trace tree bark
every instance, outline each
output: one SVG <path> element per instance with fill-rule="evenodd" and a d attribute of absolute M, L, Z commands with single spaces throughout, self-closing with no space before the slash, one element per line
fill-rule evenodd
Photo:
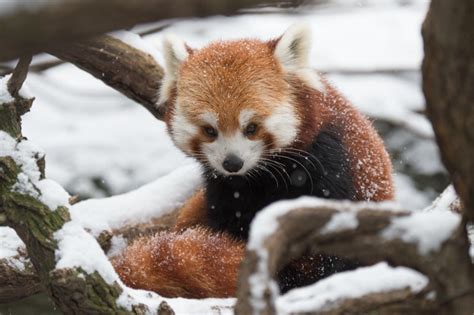
<path fill-rule="evenodd" d="M 56 305 L 66 314 L 123 314 L 127 313 L 142 314 L 146 311 L 146 307 L 142 305 L 136 305 L 130 313 L 115 302 L 122 292 L 121 287 L 116 283 L 110 286 L 97 272 L 89 274 L 80 268 L 56 269 L 56 258 L 57 242 L 54 237 L 54 233 L 62 228 L 64 224 L 71 219 L 67 208 L 62 206 L 53 211 L 37 199 L 29 195 L 17 192 L 12 189 L 22 168 L 11 156 L 1 156 L 0 161 L 0 215 L 5 218 L 4 222 L 15 230 L 26 246 L 32 264 L 41 283 L 42 287 L 46 288 Z M 24 111 L 24 99 L 16 94 L 13 101 L 6 104 L 0 104 L 0 131 L 6 132 L 14 139 L 21 142 L 21 115 Z M 23 72 L 27 72 L 27 63 L 22 59 L 12 76 L 13 81 L 7 84 L 19 92 L 25 76 Z M 44 178 L 44 161 L 38 156 L 37 161 L 42 178 Z M 33 100 L 29 100 L 30 105 Z"/>
<path fill-rule="evenodd" d="M 427 102 L 427 112 L 433 126 L 443 161 L 450 174 L 455 187 L 465 207 L 465 214 L 470 221 L 474 223 L 474 78 L 474 1 L 470 0 L 451 1 L 447 0 L 433 0 L 423 26 L 423 34 L 425 57 L 423 61 L 423 89 Z"/>
<path fill-rule="evenodd" d="M 84 70 L 113 88 L 142 105 L 153 115 L 158 119 L 162 119 L 164 113 L 160 112 L 155 105 L 158 96 L 160 84 L 163 74 L 163 70 L 153 57 L 115 38 L 106 35 L 102 35 L 97 37 L 67 45 L 60 46 L 48 52 L 63 60 L 71 63 Z"/>
<path fill-rule="evenodd" d="M 197 0 L 193 1 L 183 0 L 99 0 L 60 0 L 58 1 L 44 1 L 28 9 L 21 9 L 9 14 L 0 15 L 0 41 L 2 45 L 0 52 L 0 61 L 6 61 L 27 54 L 33 54 L 57 47 L 63 43 L 68 43 L 118 29 L 129 28 L 136 24 L 180 17 L 199 17 L 217 14 L 235 14 L 237 10 L 254 6 L 260 4 L 262 0 Z M 266 0 L 266 5 L 278 3 L 280 0 Z"/>
<path fill-rule="evenodd" d="M 350 211 L 355 211 L 358 224 L 356 228 L 326 233 L 320 233 L 334 215 L 344 212 L 336 207 L 325 206 L 309 208 L 293 209 L 285 214 L 278 216 L 278 226 L 273 233 L 262 240 L 262 248 L 258 250 L 249 249 L 240 271 L 239 280 L 238 301 L 236 307 L 236 314 L 274 314 L 276 297 L 272 295 L 271 280 L 290 260 L 300 257 L 307 249 L 317 253 L 328 253 L 357 260 L 366 266 L 380 261 L 387 261 L 396 266 L 406 266 L 419 271 L 430 279 L 430 290 L 436 291 L 436 299 L 430 301 L 426 297 L 426 291 L 420 295 L 409 294 L 406 299 L 400 299 L 398 290 L 386 293 L 374 299 L 371 305 L 364 304 L 365 297 L 340 301 L 331 310 L 330 314 L 345 314 L 347 304 L 352 305 L 351 314 L 364 313 L 368 310 L 375 310 L 380 314 L 393 314 L 394 309 L 403 310 L 403 314 L 427 314 L 431 313 L 463 315 L 474 309 L 474 270 L 468 254 L 469 247 L 465 227 L 462 223 L 439 249 L 428 253 L 421 253 L 416 243 L 398 238 L 388 239 L 382 235 L 393 219 L 411 216 L 412 212 L 389 211 L 388 209 L 362 208 L 357 209 L 354 203 Z M 263 297 L 264 308 L 257 312 L 252 303 L 252 286 L 251 277 L 260 273 L 263 267 L 267 268 L 269 277 L 263 276 L 260 285 L 265 286 L 267 292 Z M 324 310 L 314 310 L 313 314 L 326 314 Z M 260 256 L 261 250 L 267 253 L 265 261 Z"/>

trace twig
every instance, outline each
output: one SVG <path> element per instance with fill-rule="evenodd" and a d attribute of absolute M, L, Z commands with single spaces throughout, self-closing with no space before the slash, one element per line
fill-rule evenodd
<path fill-rule="evenodd" d="M 18 92 L 19 92 L 26 78 L 28 71 L 32 58 L 32 56 L 27 56 L 25 57 L 21 57 L 15 68 L 11 77 L 8 82 L 7 87 L 9 92 L 13 97 L 18 96 Z"/>

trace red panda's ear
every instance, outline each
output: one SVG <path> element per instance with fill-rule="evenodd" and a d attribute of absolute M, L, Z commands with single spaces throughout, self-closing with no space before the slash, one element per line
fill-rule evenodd
<path fill-rule="evenodd" d="M 186 45 L 184 41 L 174 35 L 168 34 L 165 38 L 163 42 L 163 55 L 165 63 L 165 73 L 163 78 L 158 102 L 157 106 L 163 106 L 169 98 L 171 90 L 173 86 L 176 81 L 179 68 L 182 62 L 192 53 L 192 49 Z"/>
<path fill-rule="evenodd" d="M 306 23 L 298 23 L 289 27 L 281 37 L 277 40 L 274 52 L 275 56 L 279 61 L 285 70 L 292 71 L 309 67 L 308 59 L 311 47 L 311 31 L 309 25 Z"/>

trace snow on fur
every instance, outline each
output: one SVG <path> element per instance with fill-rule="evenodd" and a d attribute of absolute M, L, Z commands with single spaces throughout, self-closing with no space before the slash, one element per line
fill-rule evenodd
<path fill-rule="evenodd" d="M 307 287 L 294 289 L 290 291 L 276 301 L 276 307 L 278 312 L 282 314 L 311 312 L 318 311 L 326 311 L 337 307 L 339 301 L 346 299 L 353 299 L 362 297 L 373 293 L 386 292 L 408 288 L 414 293 L 420 292 L 429 282 L 427 277 L 418 272 L 408 268 L 402 267 L 390 267 L 385 261 L 372 266 L 359 268 L 353 271 L 341 272 Z"/>
<path fill-rule="evenodd" d="M 117 300 L 117 304 L 131 311 L 133 306 L 141 303 L 149 307 L 150 314 L 155 314 L 161 302 L 165 301 L 174 309 L 177 314 L 213 314 L 232 313 L 232 307 L 236 299 L 211 299 L 197 300 L 175 299 L 165 299 L 152 292 L 141 290 L 137 290 L 126 287 L 119 278 L 110 262 L 97 242 L 92 235 L 84 230 L 84 229 L 78 222 L 70 221 L 63 226 L 61 230 L 57 231 L 54 236 L 58 243 L 58 248 L 56 252 L 56 269 L 81 267 L 87 274 L 98 272 L 103 279 L 109 284 L 117 283 L 123 291 Z"/>

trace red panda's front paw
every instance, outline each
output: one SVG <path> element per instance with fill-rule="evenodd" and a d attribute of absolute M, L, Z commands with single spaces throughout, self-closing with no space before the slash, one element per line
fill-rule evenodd
<path fill-rule="evenodd" d="M 237 283 L 237 275 L 239 266 L 243 258 L 245 244 L 231 239 L 227 234 L 215 233 L 203 228 L 193 228 L 181 232 L 162 232 L 150 237 L 145 237 L 138 239 L 125 249 L 122 254 L 113 258 L 112 263 L 123 282 L 129 287 L 153 291 L 163 296 L 168 297 L 203 298 L 212 297 L 228 297 L 235 296 Z"/>

